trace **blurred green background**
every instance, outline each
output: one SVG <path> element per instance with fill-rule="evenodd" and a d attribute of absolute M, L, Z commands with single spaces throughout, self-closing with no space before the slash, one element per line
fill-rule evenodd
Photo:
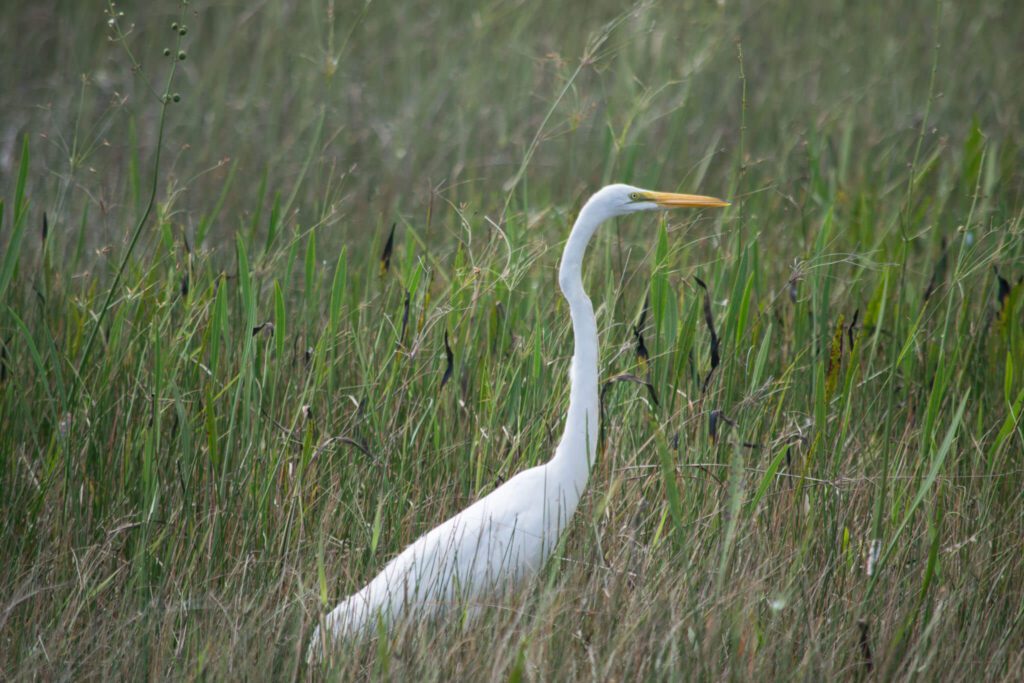
<path fill-rule="evenodd" d="M 432 188 L 442 187 L 450 200 L 495 193 L 515 177 L 532 142 L 537 144 L 523 181 L 541 200 L 567 202 L 605 182 L 619 180 L 673 187 L 692 184 L 705 163 L 716 192 L 740 160 L 749 168 L 740 192 L 767 192 L 803 205 L 812 164 L 807 144 L 818 139 L 830 165 L 842 164 L 843 184 L 882 189 L 902 179 L 928 106 L 932 67 L 937 64 L 924 150 L 963 144 L 974 122 L 994 139 L 1011 138 L 1022 124 L 1018 82 L 1024 59 L 1019 43 L 1024 15 L 1014 2 L 881 4 L 838 2 L 579 3 L 552 7 L 532 2 L 432 3 L 223 2 L 194 2 L 188 9 L 187 59 L 174 86 L 183 100 L 170 111 L 165 185 L 193 222 L 212 208 L 232 163 L 239 174 L 223 204 L 224 230 L 229 232 L 258 199 L 261 184 L 290 197 L 307 225 L 338 211 L 364 220 L 398 211 L 422 215 Z M 22 134 L 33 137 L 33 192 L 45 197 L 51 220 L 76 223 L 82 203 L 91 203 L 98 234 L 109 240 L 138 210 L 138 192 L 126 192 L 133 162 L 146 168 L 155 137 L 156 95 L 145 80 L 161 82 L 167 63 L 160 50 L 176 41 L 168 27 L 179 15 L 175 3 L 119 4 L 144 76 L 134 73 L 120 45 L 111 43 L 102 4 L 43 1 L 10 6 L 0 34 L 10 50 L 2 66 L 0 161 L 4 190 L 10 193 Z M 747 90 L 744 110 L 738 49 L 742 48 Z M 340 221 L 341 234 L 355 228 Z"/>

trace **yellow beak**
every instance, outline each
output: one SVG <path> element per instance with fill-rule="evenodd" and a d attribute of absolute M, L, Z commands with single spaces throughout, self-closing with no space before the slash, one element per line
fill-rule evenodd
<path fill-rule="evenodd" d="M 664 208 L 698 207 L 713 208 L 727 207 L 731 203 L 714 197 L 697 195 L 662 192 L 646 192 L 642 194 L 644 200 L 653 202 Z"/>

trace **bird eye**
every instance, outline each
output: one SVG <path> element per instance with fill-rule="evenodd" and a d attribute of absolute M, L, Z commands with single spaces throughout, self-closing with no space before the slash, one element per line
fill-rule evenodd
<path fill-rule="evenodd" d="M 629 198 L 633 201 L 639 201 L 641 198 L 640 193 L 636 192 L 633 192 L 629 194 Z"/>

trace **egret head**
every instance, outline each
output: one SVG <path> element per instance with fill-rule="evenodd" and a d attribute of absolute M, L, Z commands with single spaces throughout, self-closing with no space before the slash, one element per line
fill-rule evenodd
<path fill-rule="evenodd" d="M 587 203 L 608 217 L 624 215 L 640 211 L 659 210 L 688 207 L 693 208 L 715 208 L 729 206 L 728 202 L 712 197 L 706 196 L 652 191 L 624 184 L 614 184 L 602 188 Z"/>

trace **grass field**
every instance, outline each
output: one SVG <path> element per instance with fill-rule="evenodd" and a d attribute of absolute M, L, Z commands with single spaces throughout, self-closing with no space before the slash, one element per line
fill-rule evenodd
<path fill-rule="evenodd" d="M 723 196 L 734 202 L 726 211 L 642 215 L 607 225 L 591 245 L 586 280 L 601 330 L 604 424 L 599 464 L 563 545 L 540 579 L 488 605 L 481 622 L 404 623 L 394 636 L 347 645 L 333 675 L 398 680 L 1021 680 L 1024 669 L 1024 154 L 1021 147 L 1024 8 L 1019 2 L 660 2 L 633 6 L 610 2 L 212 2 L 94 3 L 42 0 L 8 6 L 0 31 L 7 55 L 0 65 L 0 677 L 6 680 L 285 679 L 314 675 L 302 660 L 308 635 L 326 607 L 360 586 L 405 544 L 518 471 L 551 457 L 567 401 L 571 332 L 555 274 L 561 247 L 580 203 L 606 181 Z M 707 284 L 713 344 L 699 278 Z"/>

